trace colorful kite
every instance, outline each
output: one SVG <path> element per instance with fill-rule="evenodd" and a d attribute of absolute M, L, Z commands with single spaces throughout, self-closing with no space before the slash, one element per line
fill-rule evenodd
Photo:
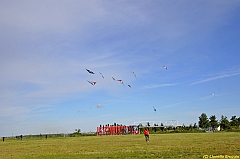
<path fill-rule="evenodd" d="M 136 73 L 134 72 L 132 72 L 133 76 L 135 76 L 136 79 Z"/>
<path fill-rule="evenodd" d="M 97 82 L 89 81 L 87 79 L 88 82 L 94 86 Z"/>
<path fill-rule="evenodd" d="M 163 66 L 163 68 L 167 70 L 167 66 Z"/>
<path fill-rule="evenodd" d="M 90 70 L 86 69 L 90 74 L 96 74 Z"/>
<path fill-rule="evenodd" d="M 123 81 L 121 80 L 116 80 L 118 81 L 122 84 L 124 85 Z"/>

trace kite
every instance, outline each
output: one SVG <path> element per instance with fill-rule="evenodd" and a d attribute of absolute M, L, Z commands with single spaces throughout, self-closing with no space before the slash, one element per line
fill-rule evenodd
<path fill-rule="evenodd" d="M 156 114 L 156 108 L 154 106 L 153 108 Z"/>
<path fill-rule="evenodd" d="M 97 104 L 97 108 L 102 108 L 102 104 Z"/>
<path fill-rule="evenodd" d="M 97 82 L 89 81 L 87 79 L 88 82 L 94 86 Z"/>
<path fill-rule="evenodd" d="M 116 80 L 114 79 L 116 78 L 112 77 L 113 80 Z"/>
<path fill-rule="evenodd" d="M 96 74 L 90 70 L 86 69 L 90 74 Z"/>
<path fill-rule="evenodd" d="M 136 79 L 136 73 L 134 72 L 132 72 L 133 76 L 135 76 Z"/>
<path fill-rule="evenodd" d="M 163 68 L 167 70 L 167 66 L 163 66 Z"/>
<path fill-rule="evenodd" d="M 212 96 L 215 96 L 214 92 L 213 94 L 212 92 Z"/>
<path fill-rule="evenodd" d="M 102 73 L 99 72 L 101 75 L 104 80 L 104 75 L 103 77 Z"/>
<path fill-rule="evenodd" d="M 122 84 L 124 85 L 123 81 L 121 80 L 116 80 L 118 81 Z"/>
<path fill-rule="evenodd" d="M 127 86 L 131 88 L 131 85 L 129 85 Z"/>

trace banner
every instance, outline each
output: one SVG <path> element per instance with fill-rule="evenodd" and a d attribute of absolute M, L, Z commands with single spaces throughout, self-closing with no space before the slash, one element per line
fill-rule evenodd
<path fill-rule="evenodd" d="M 101 127 L 97 127 L 97 135 L 121 135 L 136 134 L 140 134 L 140 130 L 138 126 L 99 126 Z"/>

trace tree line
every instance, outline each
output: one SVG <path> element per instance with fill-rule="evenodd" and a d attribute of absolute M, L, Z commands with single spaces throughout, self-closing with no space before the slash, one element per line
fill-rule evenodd
<path fill-rule="evenodd" d="M 206 130 L 206 129 L 211 128 L 214 130 L 220 126 L 220 129 L 223 130 L 227 130 L 231 128 L 236 129 L 238 129 L 240 126 L 240 117 L 237 118 L 236 116 L 232 116 L 230 120 L 230 122 L 227 118 L 227 117 L 222 115 L 220 120 L 218 121 L 215 115 L 212 115 L 208 118 L 206 114 L 207 113 L 202 113 L 199 117 L 199 123 L 198 121 L 199 128 Z"/>

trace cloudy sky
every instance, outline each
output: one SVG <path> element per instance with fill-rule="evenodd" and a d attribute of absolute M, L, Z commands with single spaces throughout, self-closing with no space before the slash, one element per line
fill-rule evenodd
<path fill-rule="evenodd" d="M 111 124 L 116 123 L 128 125 L 142 121 L 153 121 L 178 120 L 179 125 L 186 125 L 198 123 L 198 118 L 202 113 L 206 113 L 208 117 L 215 114 L 219 120 L 222 114 L 230 119 L 232 115 L 240 116 L 240 53 L 240 29 L 240 1 L 236 0 L 208 0 L 196 1 L 184 0 L 180 1 L 176 0 L 167 1 L 161 0 L 146 1 L 132 0 L 128 1 L 94 0 L 83 1 L 75 0 L 44 0 L 38 1 L 24 0 L 20 1 L 8 0 L 1 0 L 0 6 L 0 136 L 7 136 L 25 134 L 54 133 L 70 133 L 79 128 L 83 131 L 96 131 L 96 127 L 102 124 Z M 86 80 L 98 82 L 93 86 Z M 89 69 L 96 74 L 89 74 L 85 69 Z M 116 80 L 123 80 L 123 84 L 112 79 L 113 76 Z M 137 73 L 135 77 L 132 72 Z M 163 67 L 167 65 L 167 70 Z M 157 109 L 155 113 L 153 107 Z"/>

